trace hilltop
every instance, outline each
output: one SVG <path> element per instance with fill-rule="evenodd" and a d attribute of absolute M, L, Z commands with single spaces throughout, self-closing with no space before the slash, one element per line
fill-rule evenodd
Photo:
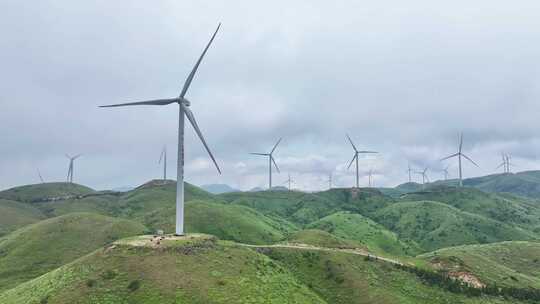
<path fill-rule="evenodd" d="M 56 183 L 46 183 L 22 186 L 0 191 L 0 198 L 8 200 L 31 203 L 51 200 L 57 200 L 77 196 L 90 194 L 96 191 L 92 189 L 78 184 L 58 182 Z"/>

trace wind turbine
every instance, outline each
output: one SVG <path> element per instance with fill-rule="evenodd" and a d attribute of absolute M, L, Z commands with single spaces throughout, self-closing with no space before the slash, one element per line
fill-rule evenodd
<path fill-rule="evenodd" d="M 462 154 L 463 138 L 463 134 L 461 133 L 460 135 L 458 152 L 442 159 L 440 160 L 443 161 L 454 157 L 458 157 L 459 165 L 459 186 L 461 187 L 463 186 L 462 173 L 462 157 L 463 157 L 468 160 L 476 166 L 479 167 L 473 160 L 463 153 Z"/>
<path fill-rule="evenodd" d="M 162 164 L 161 163 L 163 159 L 163 183 L 166 183 L 167 177 L 167 148 L 168 147 L 164 146 L 160 155 L 160 158 L 158 164 Z"/>
<path fill-rule="evenodd" d="M 185 82 L 179 97 L 171 98 L 119 104 L 103 106 L 101 107 L 116 107 L 125 106 L 152 105 L 163 106 L 175 103 L 179 104 L 179 125 L 178 148 L 177 177 L 176 210 L 176 224 L 175 235 L 184 235 L 184 148 L 184 118 L 186 117 L 190 122 L 212 160 L 220 175 L 221 171 L 203 136 L 195 119 L 194 115 L 190 109 L 191 102 L 185 96 L 195 75 L 200 64 L 208 49 L 212 43 L 222 23 L 220 23 L 188 76 Z"/>
<path fill-rule="evenodd" d="M 329 177 L 327 181 L 328 181 L 329 187 L 329 189 L 332 189 L 332 173 L 329 173 Z"/>
<path fill-rule="evenodd" d="M 416 173 L 420 175 L 422 175 L 422 189 L 425 189 L 425 183 L 428 182 L 429 184 L 429 179 L 427 175 L 428 167 L 427 167 L 422 171 L 417 171 Z"/>
<path fill-rule="evenodd" d="M 445 181 L 448 180 L 449 173 L 448 168 L 449 170 L 449 165 L 442 170 L 444 174 L 444 179 Z"/>
<path fill-rule="evenodd" d="M 285 184 L 288 184 L 288 190 L 291 191 L 291 183 L 292 183 L 295 181 L 291 179 L 291 175 L 289 174 L 288 173 L 288 178 L 285 182 Z"/>
<path fill-rule="evenodd" d="M 347 168 L 348 169 L 349 169 L 353 162 L 356 161 L 356 187 L 359 188 L 359 172 L 358 155 L 361 154 L 370 154 L 377 153 L 379 152 L 371 151 L 359 151 L 356 147 L 351 139 L 347 133 L 346 135 L 354 150 L 354 155 L 352 159 Z"/>
<path fill-rule="evenodd" d="M 75 155 L 77 156 L 71 157 L 70 155 L 66 154 L 66 156 L 69 160 L 69 165 L 68 169 L 67 182 L 69 183 L 73 183 L 74 161 L 81 156 L 81 154 Z"/>
<path fill-rule="evenodd" d="M 37 168 L 37 171 L 39 178 L 42 184 L 43 182 L 44 184 L 44 180 L 40 172 L 39 168 Z"/>
<path fill-rule="evenodd" d="M 406 171 L 408 174 L 408 182 L 410 183 L 412 182 L 411 173 L 414 171 L 411 169 L 410 162 L 408 162 L 408 170 Z"/>
<path fill-rule="evenodd" d="M 280 142 L 281 142 L 282 138 L 280 138 L 277 142 L 272 149 L 270 153 L 249 153 L 253 155 L 266 156 L 268 157 L 269 165 L 269 190 L 273 189 L 272 188 L 272 163 L 273 163 L 278 173 L 280 173 L 280 171 L 277 165 L 273 156 L 273 154 Z"/>
<path fill-rule="evenodd" d="M 373 184 L 373 171 L 371 168 L 368 173 L 368 174 L 369 187 L 371 188 Z"/>
<path fill-rule="evenodd" d="M 509 171 L 509 169 L 507 163 L 508 162 L 507 155 L 506 156 L 503 152 L 501 155 L 502 157 L 502 162 L 497 168 L 496 166 L 496 170 L 502 167 L 503 167 L 504 173 L 508 173 Z"/>

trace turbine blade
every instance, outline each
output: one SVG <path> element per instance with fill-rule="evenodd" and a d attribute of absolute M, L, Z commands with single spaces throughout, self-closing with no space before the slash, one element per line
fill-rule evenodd
<path fill-rule="evenodd" d="M 462 152 L 463 140 L 463 133 L 460 133 L 460 139 L 459 150 L 460 154 Z"/>
<path fill-rule="evenodd" d="M 441 159 L 440 161 L 443 161 L 457 156 L 461 153 L 457 152 L 459 153 L 456 153 Z"/>
<path fill-rule="evenodd" d="M 157 105 L 161 106 L 166 105 L 177 102 L 180 100 L 176 98 L 171 98 L 173 99 L 161 99 L 144 101 L 138 102 L 124 103 L 120 104 L 116 104 L 100 106 L 98 106 L 102 108 L 113 107 L 131 106 L 144 105 Z"/>
<path fill-rule="evenodd" d="M 470 158 L 464 154 L 461 155 L 472 163 L 479 168 L 479 165 L 477 164 Z"/>
<path fill-rule="evenodd" d="M 346 135 L 354 150 L 356 152 L 358 151 L 356 147 L 351 139 L 347 133 Z"/>
<path fill-rule="evenodd" d="M 190 109 L 186 106 L 184 104 L 180 104 L 183 108 L 185 114 L 188 119 L 192 125 L 203 144 L 209 155 L 214 163 L 216 168 L 221 175 L 221 171 L 220 169 L 203 136 L 203 135 L 198 126 L 194 116 Z"/>
<path fill-rule="evenodd" d="M 74 155 L 73 160 L 74 160 L 80 157 L 81 156 L 83 155 L 81 154 L 79 154 L 75 156 Z"/>
<path fill-rule="evenodd" d="M 188 89 L 202 60 L 213 41 L 221 25 L 221 23 L 219 23 L 213 35 L 196 63 L 185 82 L 181 92 L 180 97 L 183 98 L 187 92 Z"/>
<path fill-rule="evenodd" d="M 165 152 L 163 149 L 160 155 L 160 157 L 158 163 L 159 164 L 161 164 L 162 158 L 163 160 L 164 152 Z"/>
<path fill-rule="evenodd" d="M 270 154 L 264 153 L 248 153 L 254 155 L 268 156 Z"/>
<path fill-rule="evenodd" d="M 374 151 L 358 151 L 358 153 L 367 154 L 375 154 L 379 152 Z"/>
<path fill-rule="evenodd" d="M 347 168 L 348 170 L 357 156 L 356 152 L 349 164 Z"/>
<path fill-rule="evenodd" d="M 278 172 L 279 174 L 280 172 L 280 171 L 278 167 L 276 162 L 275 161 L 275 160 L 271 154 L 270 156 L 272 161 L 274 165 Z"/>
<path fill-rule="evenodd" d="M 506 164 L 507 163 L 501 163 L 500 165 L 495 168 L 495 170 L 498 169 Z"/>
<path fill-rule="evenodd" d="M 272 154 L 275 150 L 279 144 L 281 142 L 282 138 L 280 138 L 271 151 L 270 154 Z"/>

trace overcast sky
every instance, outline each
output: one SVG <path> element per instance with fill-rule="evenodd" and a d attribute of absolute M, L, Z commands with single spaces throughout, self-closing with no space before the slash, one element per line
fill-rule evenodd
<path fill-rule="evenodd" d="M 311 191 L 327 187 L 327 175 L 333 171 L 336 186 L 352 186 L 355 172 L 346 168 L 354 153 L 344 134 L 349 133 L 359 149 L 376 150 L 381 154 L 360 160 L 361 174 L 374 169 L 376 186 L 394 186 L 407 180 L 407 161 L 417 168 L 429 166 L 431 180 L 443 177 L 439 170 L 450 164 L 451 178 L 457 175 L 456 161 L 441 163 L 437 160 L 456 151 L 459 131 L 465 134 L 464 152 L 480 165 L 479 169 L 466 162 L 464 172 L 467 177 L 493 173 L 503 151 L 511 154 L 517 170 L 540 169 L 540 34 L 539 1 L 335 1 L 139 1 L 34 1 L 2 0 L 0 4 L 0 189 L 39 182 L 38 167 L 46 181 L 64 181 L 69 163 L 64 154 L 84 154 L 75 164 L 74 181 L 98 189 L 138 185 L 161 175 L 159 155 L 163 145 L 168 145 L 170 178 L 176 177 L 178 106 L 99 109 L 98 105 L 177 96 L 186 78 L 219 21 L 223 26 L 203 61 L 187 95 L 203 132 L 224 173 L 218 176 L 191 126 L 186 126 L 186 180 L 195 184 L 225 183 L 242 190 L 267 185 L 267 161 L 248 152 L 268 152 L 280 136 L 284 139 L 274 154 L 282 173 L 275 175 L 274 185 L 283 184 L 290 172 L 297 188 Z M 367 176 L 360 182 L 367 185 Z"/>

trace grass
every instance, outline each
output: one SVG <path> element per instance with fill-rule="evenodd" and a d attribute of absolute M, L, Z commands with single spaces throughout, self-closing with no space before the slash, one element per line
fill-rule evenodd
<path fill-rule="evenodd" d="M 384 253 L 392 255 L 414 255 L 421 251 L 413 241 L 408 244 L 399 240 L 396 234 L 388 230 L 384 227 L 361 215 L 345 212 L 338 212 L 310 224 L 307 228 L 318 229 L 325 231 L 343 239 L 352 240 L 375 253 Z"/>
<path fill-rule="evenodd" d="M 0 290 L 4 290 L 48 272 L 56 268 L 74 260 L 98 248 L 119 238 L 143 233 L 146 227 L 135 222 L 107 217 L 89 213 L 74 213 L 63 216 L 45 220 L 20 229 L 0 239 Z"/>
<path fill-rule="evenodd" d="M 0 199 L 0 237 L 5 235 L 17 229 L 25 226 L 39 221 L 45 218 L 44 214 L 39 210 L 33 206 L 28 204 L 4 199 Z"/>
<path fill-rule="evenodd" d="M 226 303 L 295 303 L 299 304 L 326 303 L 318 295 L 296 280 L 290 272 L 267 257 L 250 249 L 224 245 L 214 239 L 203 238 L 198 245 L 196 240 L 188 244 L 172 242 L 163 246 L 160 250 L 150 248 L 119 245 L 95 252 L 45 275 L 0 294 L 0 302 L 6 304 L 25 303 L 37 303 L 46 297 L 49 304 L 80 303 L 136 303 L 140 304 L 175 303 L 211 304 Z"/>
<path fill-rule="evenodd" d="M 463 271 L 472 273 L 485 283 L 497 284 L 498 286 L 525 287 L 540 288 L 540 243 L 521 241 L 510 241 L 497 243 L 478 245 L 469 245 L 446 248 L 442 249 L 419 256 L 421 258 L 443 269 L 451 271 Z"/>
<path fill-rule="evenodd" d="M 16 187 L 6 190 L 0 192 L 0 198 L 10 200 L 30 203 L 39 201 L 45 198 L 51 198 L 75 195 L 82 195 L 96 192 L 90 188 L 76 184 L 57 182 L 59 183 L 45 183 Z"/>
<path fill-rule="evenodd" d="M 521 303 L 516 301 L 485 297 L 471 298 L 463 295 L 451 293 L 434 286 L 427 285 L 421 281 L 413 274 L 400 270 L 388 263 L 370 260 L 360 256 L 336 252 L 302 250 L 283 248 L 273 248 L 264 252 L 271 258 L 290 270 L 300 282 L 309 287 L 328 303 L 341 304 L 435 304 L 443 303 L 448 304 L 469 304 Z"/>
<path fill-rule="evenodd" d="M 315 246 L 319 247 L 334 248 L 357 248 L 362 247 L 356 242 L 349 240 L 344 239 L 331 234 L 325 231 L 316 229 L 306 229 L 294 233 L 287 238 L 286 243 L 301 244 L 306 244 Z"/>
<path fill-rule="evenodd" d="M 498 242 L 508 240 L 531 240 L 538 237 L 532 232 L 475 214 L 465 212 L 442 203 L 429 201 L 420 201 L 418 202 L 406 202 L 394 204 L 378 211 L 374 216 L 377 221 L 403 238 L 415 240 L 423 249 L 430 250 L 459 245 Z"/>

